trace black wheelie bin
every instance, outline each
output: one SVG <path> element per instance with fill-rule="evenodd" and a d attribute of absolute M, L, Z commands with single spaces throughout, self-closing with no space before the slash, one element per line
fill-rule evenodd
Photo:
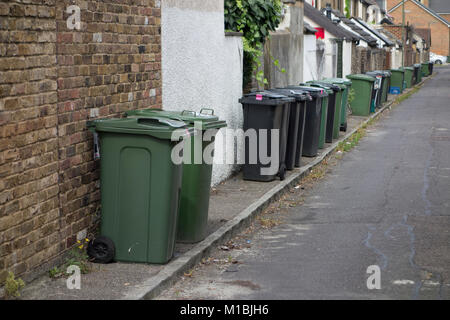
<path fill-rule="evenodd" d="M 289 125 L 286 154 L 286 161 L 285 161 L 287 170 L 293 170 L 295 167 L 297 153 L 302 154 L 306 113 L 306 104 L 311 98 L 309 94 L 306 91 L 283 88 L 278 88 L 276 89 L 270 89 L 269 91 L 285 95 L 294 98 L 295 102 L 291 102 L 290 110 Z"/>
<path fill-rule="evenodd" d="M 289 125 L 290 105 L 295 99 L 287 96 L 268 91 L 261 91 L 244 95 L 239 101 L 243 106 L 244 110 L 244 131 L 246 132 L 245 143 L 245 162 L 243 166 L 243 179 L 247 180 L 267 182 L 275 180 L 277 176 L 284 181 L 286 170 L 286 150 Z M 272 142 L 272 135 L 278 133 L 279 137 L 274 146 Z M 272 155 L 274 152 L 278 153 L 277 161 L 273 162 Z M 261 154 L 265 157 L 269 159 L 262 159 Z M 266 144 L 261 143 L 265 138 Z M 254 130 L 253 134 L 250 132 Z"/>

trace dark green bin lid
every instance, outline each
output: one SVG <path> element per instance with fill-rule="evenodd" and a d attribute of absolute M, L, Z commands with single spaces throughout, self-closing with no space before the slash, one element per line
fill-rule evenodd
<path fill-rule="evenodd" d="M 159 117 L 135 117 L 131 118 L 127 118 L 119 119 L 115 118 L 111 119 L 101 119 L 87 122 L 87 127 L 98 132 L 109 132 L 129 134 L 146 135 L 161 139 L 172 140 L 172 134 L 177 130 L 183 130 L 184 134 L 176 135 L 180 141 L 183 138 L 194 134 L 195 132 L 194 128 L 188 127 L 186 123 L 182 121 Z"/>
<path fill-rule="evenodd" d="M 305 84 L 308 85 L 310 85 L 316 87 L 323 88 L 328 90 L 332 90 L 333 94 L 335 92 L 339 92 L 345 89 L 345 88 L 335 84 L 329 83 L 322 81 L 309 81 Z"/>
<path fill-rule="evenodd" d="M 328 92 L 322 88 L 314 87 L 307 85 L 308 86 L 302 85 L 298 85 L 300 86 L 289 86 L 285 88 L 287 88 L 297 90 L 303 90 L 308 92 L 311 96 L 311 97 L 315 98 L 319 97 L 320 98 L 326 97 L 328 96 Z"/>
<path fill-rule="evenodd" d="M 388 77 L 386 73 L 383 71 L 376 70 L 376 71 L 367 72 L 366 74 L 374 77 L 381 76 L 383 78 L 384 78 Z"/>
<path fill-rule="evenodd" d="M 406 67 L 404 68 L 405 70 L 414 71 L 414 68 L 412 67 Z"/>
<path fill-rule="evenodd" d="M 269 91 L 285 95 L 286 96 L 295 98 L 298 101 L 306 101 L 310 99 L 310 95 L 306 91 L 302 90 L 298 90 L 286 88 L 277 88 L 273 89 L 269 89 Z"/>
<path fill-rule="evenodd" d="M 394 72 L 399 72 L 404 73 L 405 71 L 401 69 L 391 69 L 392 74 Z"/>
<path fill-rule="evenodd" d="M 126 112 L 127 117 L 158 117 L 171 119 L 185 122 L 188 125 L 192 126 L 196 124 L 200 123 L 202 127 L 202 130 L 223 128 L 227 126 L 226 122 L 221 120 L 214 114 L 214 110 L 205 108 L 198 112 L 188 110 L 180 111 L 169 111 L 157 109 L 134 110 Z"/>
<path fill-rule="evenodd" d="M 375 72 L 377 72 L 381 74 L 384 74 L 385 77 L 391 77 L 391 75 L 392 75 L 390 71 L 386 70 L 375 70 Z"/>
<path fill-rule="evenodd" d="M 326 80 L 321 80 L 318 82 L 326 85 L 330 84 L 336 86 L 341 90 L 339 91 L 343 91 L 346 90 L 347 86 L 346 84 L 342 83 L 338 83 Z M 351 84 L 351 81 L 347 81 L 350 82 Z"/>
<path fill-rule="evenodd" d="M 302 85 L 309 86 L 317 88 L 321 88 L 322 89 L 329 95 L 334 95 L 335 93 L 335 91 L 329 87 L 325 86 L 315 83 L 308 83 L 304 84 L 300 84 Z"/>
<path fill-rule="evenodd" d="M 353 83 L 350 80 L 342 78 L 328 78 L 320 81 L 329 82 L 335 84 L 343 84 L 347 86 L 349 86 Z"/>
<path fill-rule="evenodd" d="M 350 74 L 352 75 L 347 75 L 347 78 L 353 80 L 361 80 L 370 82 L 374 82 L 377 80 L 373 77 L 368 75 L 362 74 Z"/>

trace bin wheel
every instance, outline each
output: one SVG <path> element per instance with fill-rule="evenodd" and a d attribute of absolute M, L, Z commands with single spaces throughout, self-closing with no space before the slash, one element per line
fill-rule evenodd
<path fill-rule="evenodd" d="M 106 264 L 112 262 L 115 256 L 115 246 L 113 241 L 107 237 L 103 236 L 100 236 L 88 243 L 87 253 L 93 262 L 97 263 Z"/>
<path fill-rule="evenodd" d="M 285 180 L 287 168 L 285 164 L 282 164 L 280 167 L 278 175 L 281 181 Z"/>
<path fill-rule="evenodd" d="M 347 123 L 343 124 L 342 124 L 340 128 L 340 131 L 345 132 L 347 132 Z"/>

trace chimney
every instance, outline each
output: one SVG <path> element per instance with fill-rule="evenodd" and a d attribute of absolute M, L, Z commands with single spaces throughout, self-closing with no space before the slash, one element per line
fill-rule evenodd
<path fill-rule="evenodd" d="M 331 5 L 332 4 L 328 3 L 326 5 L 326 14 L 327 18 L 331 20 L 332 19 L 331 15 L 332 11 Z"/>

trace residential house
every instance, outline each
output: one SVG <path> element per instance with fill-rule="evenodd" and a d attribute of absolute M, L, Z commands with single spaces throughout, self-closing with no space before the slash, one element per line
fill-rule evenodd
<path fill-rule="evenodd" d="M 446 2 L 449 6 L 450 1 L 445 0 L 445 1 L 441 1 L 439 6 L 431 0 L 405 0 L 405 22 L 417 28 L 431 29 L 432 40 L 431 43 L 431 52 L 441 55 L 447 56 L 450 55 L 450 22 L 428 6 L 441 7 L 442 2 Z M 402 23 L 402 1 L 398 0 L 387 0 L 388 13 L 393 17 L 393 22 L 398 25 Z"/>
<path fill-rule="evenodd" d="M 450 22 L 450 1 L 446 0 L 428 0 L 429 4 L 427 6 L 432 10 L 438 14 L 449 22 Z"/>
<path fill-rule="evenodd" d="M 395 45 L 390 52 L 387 53 L 387 57 L 386 58 L 387 64 L 386 69 L 396 69 L 402 67 L 402 63 L 403 45 L 402 41 L 400 40 L 393 34 L 384 28 L 379 28 L 378 31 L 393 42 L 395 43 Z"/>
<path fill-rule="evenodd" d="M 404 62 L 405 66 L 408 66 L 425 61 L 428 61 L 428 54 L 429 50 L 425 39 L 421 35 L 421 33 L 418 33 L 414 27 L 410 25 L 405 25 L 403 28 L 402 25 L 383 25 L 383 28 L 389 32 L 394 35 L 397 40 L 403 43 L 403 36 L 405 36 L 404 58 Z M 421 44 L 417 45 L 420 40 Z M 401 66 L 402 62 L 398 65 Z"/>
<path fill-rule="evenodd" d="M 326 6 L 325 9 L 322 9 L 322 13 L 331 17 L 330 19 L 335 23 L 356 35 L 360 39 L 352 44 L 352 64 L 351 69 L 352 73 L 361 73 L 377 69 L 384 69 L 389 68 L 389 62 L 386 58 L 391 50 L 396 50 L 395 43 L 377 32 L 371 25 L 358 18 L 348 18 L 343 13 L 338 10 L 330 8 L 332 6 Z"/>
<path fill-rule="evenodd" d="M 306 2 L 304 5 L 304 21 L 317 30 L 316 37 L 317 39 L 315 48 L 305 47 L 306 54 L 305 55 L 306 64 L 312 65 L 308 60 L 311 55 L 315 54 L 316 66 L 312 66 L 313 70 L 309 70 L 309 73 L 304 74 L 304 81 L 310 80 L 314 80 L 331 77 L 344 77 L 352 72 L 351 68 L 352 60 L 352 44 L 360 39 L 358 36 L 333 22 L 330 17 L 325 16 L 318 10 Z"/>

